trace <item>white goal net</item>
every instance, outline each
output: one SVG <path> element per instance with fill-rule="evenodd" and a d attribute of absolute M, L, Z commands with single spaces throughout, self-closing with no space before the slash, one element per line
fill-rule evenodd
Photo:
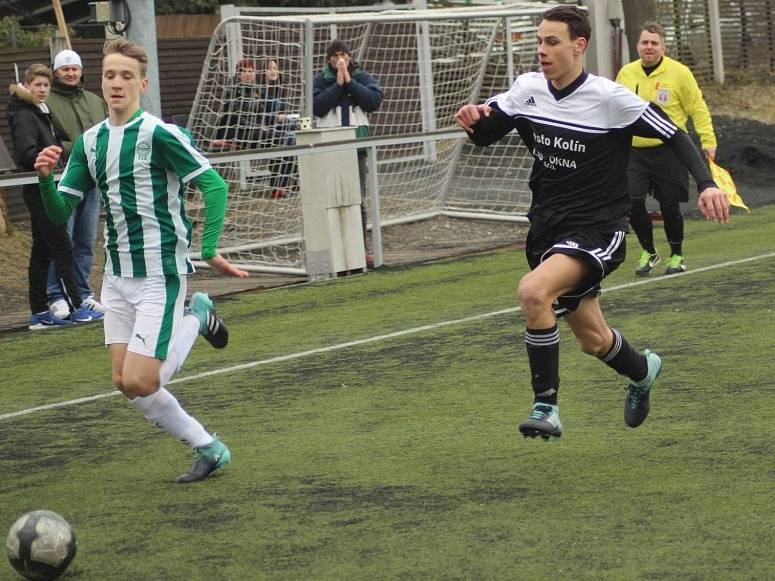
<path fill-rule="evenodd" d="M 326 65 L 325 48 L 332 38 L 345 39 L 355 60 L 378 81 L 386 96 L 379 110 L 370 115 L 370 154 L 376 157 L 379 208 L 369 207 L 369 221 L 374 229 L 439 215 L 504 220 L 522 219 L 531 201 L 527 182 L 532 161 L 515 132 L 490 148 L 473 147 L 455 125 L 453 115 L 462 104 L 480 102 L 508 87 L 516 75 L 535 68 L 535 32 L 546 4 L 525 2 L 500 7 L 337 15 L 255 17 L 242 16 L 225 19 L 213 35 L 188 125 L 198 144 L 230 184 L 229 208 L 220 250 L 236 262 L 260 270 L 304 273 L 304 249 L 294 136 L 298 117 L 312 117 L 312 78 Z M 276 66 L 280 76 L 275 83 L 265 69 Z M 254 66 L 255 77 L 245 76 L 245 67 Z"/>

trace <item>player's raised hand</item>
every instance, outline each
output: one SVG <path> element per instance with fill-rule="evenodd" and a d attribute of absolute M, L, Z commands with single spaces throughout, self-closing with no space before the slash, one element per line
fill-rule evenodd
<path fill-rule="evenodd" d="M 719 188 L 713 187 L 709 187 L 702 191 L 699 196 L 698 203 L 698 210 L 705 216 L 708 221 L 727 223 L 729 222 L 730 206 L 725 192 Z"/>
<path fill-rule="evenodd" d="M 454 116 L 455 120 L 459 126 L 469 133 L 473 133 L 473 126 L 483 117 L 489 117 L 492 108 L 486 105 L 477 105 L 469 104 L 462 107 Z"/>
<path fill-rule="evenodd" d="M 47 177 L 52 173 L 61 155 L 62 151 L 61 147 L 55 145 L 51 145 L 43 149 L 38 155 L 34 164 L 34 167 L 42 177 Z"/>
<path fill-rule="evenodd" d="M 247 271 L 240 269 L 233 265 L 220 255 L 216 254 L 213 258 L 206 260 L 207 264 L 213 268 L 218 275 L 229 276 L 242 278 L 250 276 Z"/>

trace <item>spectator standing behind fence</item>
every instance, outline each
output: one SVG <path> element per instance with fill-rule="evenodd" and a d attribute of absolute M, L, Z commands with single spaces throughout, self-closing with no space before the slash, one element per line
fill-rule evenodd
<path fill-rule="evenodd" d="M 229 90 L 224 100 L 225 105 L 213 146 L 221 148 L 256 148 L 293 145 L 293 137 L 288 128 L 290 105 L 282 96 L 277 63 L 274 59 L 267 59 L 264 64 L 265 85 L 260 85 L 257 81 L 257 75 L 254 61 L 249 58 L 243 58 L 237 62 L 235 81 Z M 287 193 L 293 164 L 284 159 L 271 161 L 269 165 L 271 194 L 273 198 L 283 198 Z"/>
<path fill-rule="evenodd" d="M 225 148 L 238 147 L 258 147 L 261 138 L 262 116 L 259 98 L 259 87 L 256 82 L 256 76 L 255 65 L 252 59 L 244 58 L 237 62 L 234 80 L 224 98 L 224 108 L 212 146 Z"/>
<path fill-rule="evenodd" d="M 101 97 L 83 88 L 82 63 L 79 55 L 71 50 L 62 50 L 55 57 L 53 67 L 54 80 L 46 103 L 49 108 L 54 128 L 61 142 L 64 161 L 68 160 L 74 142 L 78 136 L 107 117 L 107 106 Z M 94 311 L 104 312 L 104 307 L 97 300 L 89 285 L 89 276 L 92 268 L 99 218 L 99 194 L 96 188 L 86 194 L 66 225 L 70 236 L 73 253 L 75 279 L 85 303 Z M 54 266 L 50 265 L 48 273 L 48 297 L 50 308 L 55 316 L 66 317 L 68 313 L 68 304 L 56 279 Z"/>
<path fill-rule="evenodd" d="M 264 61 L 264 83 L 260 88 L 259 95 L 262 114 L 262 124 L 271 135 L 271 146 L 276 147 L 294 146 L 295 142 L 294 131 L 298 124 L 298 115 L 291 114 L 291 106 L 284 95 L 279 68 L 276 60 L 269 58 Z M 270 182 L 273 198 L 283 198 L 289 194 L 293 176 L 295 172 L 292 158 L 271 159 L 270 166 Z"/>
<path fill-rule="evenodd" d="M 87 322 L 102 319 L 102 313 L 93 310 L 83 301 L 73 273 L 73 253 L 65 226 L 54 224 L 48 217 L 42 203 L 38 184 L 26 184 L 23 188 L 23 198 L 29 210 L 31 219 L 32 245 L 28 270 L 29 300 L 32 316 L 29 328 L 34 330 L 69 325 L 75 322 Z M 53 77 L 51 70 L 43 64 L 33 64 L 25 71 L 24 86 L 11 85 L 12 94 L 7 110 L 17 165 L 24 171 L 33 171 L 37 154 L 46 147 L 60 143 L 55 135 L 46 101 Z M 47 292 L 47 272 L 53 259 L 56 277 L 64 287 L 62 292 L 68 306 L 67 313 L 69 319 L 56 317 L 49 310 Z"/>
<path fill-rule="evenodd" d="M 666 236 L 671 252 L 665 275 L 676 274 L 686 270 L 683 253 L 684 225 L 679 203 L 689 201 L 689 173 L 670 149 L 659 140 L 635 136 L 633 141 L 627 176 L 632 203 L 630 223 L 643 249 L 635 274 L 646 277 L 661 260 L 654 244 L 653 226 L 645 205 L 646 194 L 652 193 L 659 202 Z M 690 116 L 706 157 L 711 160 L 715 159 L 716 142 L 710 113 L 695 79 L 689 68 L 665 55 L 666 49 L 663 26 L 655 22 L 648 22 L 642 26 L 637 46 L 639 59 L 622 67 L 615 80 L 646 100 L 659 105 L 681 129 L 686 130 L 687 120 Z"/>
<path fill-rule="evenodd" d="M 367 114 L 376 111 L 382 103 L 384 95 L 378 81 L 363 69 L 353 60 L 347 44 L 339 39 L 334 39 L 328 46 L 326 50 L 327 63 L 322 71 L 315 76 L 313 86 L 313 110 L 318 128 L 350 126 L 356 126 L 356 138 L 364 138 L 369 136 L 369 126 Z M 365 245 L 367 216 L 365 204 L 367 168 L 366 149 L 358 149 L 358 161 L 361 195 L 361 211 Z M 367 256 L 367 266 L 373 269 L 374 263 L 372 257 Z"/>

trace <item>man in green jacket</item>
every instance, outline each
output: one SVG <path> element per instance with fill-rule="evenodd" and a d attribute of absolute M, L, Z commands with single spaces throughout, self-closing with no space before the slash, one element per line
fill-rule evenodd
<path fill-rule="evenodd" d="M 47 102 L 56 133 L 62 145 L 64 161 L 68 159 L 75 141 L 81 134 L 107 117 L 107 106 L 101 97 L 83 88 L 82 62 L 78 54 L 71 50 L 63 50 L 56 54 L 53 66 L 54 80 Z M 103 306 L 97 301 L 88 281 L 92 265 L 99 218 L 99 194 L 95 188 L 86 194 L 69 220 L 67 228 L 72 242 L 75 278 L 84 301 L 93 311 L 104 312 Z M 71 312 L 51 264 L 48 279 L 48 294 L 50 309 L 55 316 L 66 319 Z"/>

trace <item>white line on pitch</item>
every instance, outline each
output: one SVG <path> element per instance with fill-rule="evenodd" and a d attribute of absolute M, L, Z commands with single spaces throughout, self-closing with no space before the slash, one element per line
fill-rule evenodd
<path fill-rule="evenodd" d="M 235 372 L 259 366 L 303 358 L 309 356 L 392 339 L 403 336 L 512 313 L 519 312 L 521 307 L 512 307 L 457 319 L 424 325 L 390 333 L 314 349 L 204 372 L 175 379 L 169 382 L 170 385 L 192 381 L 216 375 Z M 775 257 L 775 252 L 747 258 L 725 262 L 695 269 L 667 277 L 649 278 L 613 286 L 602 290 L 606 292 L 628 289 L 634 287 L 682 277 L 768 258 Z M 0 421 L 26 415 L 42 411 L 66 407 L 119 395 L 121 392 L 114 390 L 109 392 L 25 409 L 0 415 Z"/>

